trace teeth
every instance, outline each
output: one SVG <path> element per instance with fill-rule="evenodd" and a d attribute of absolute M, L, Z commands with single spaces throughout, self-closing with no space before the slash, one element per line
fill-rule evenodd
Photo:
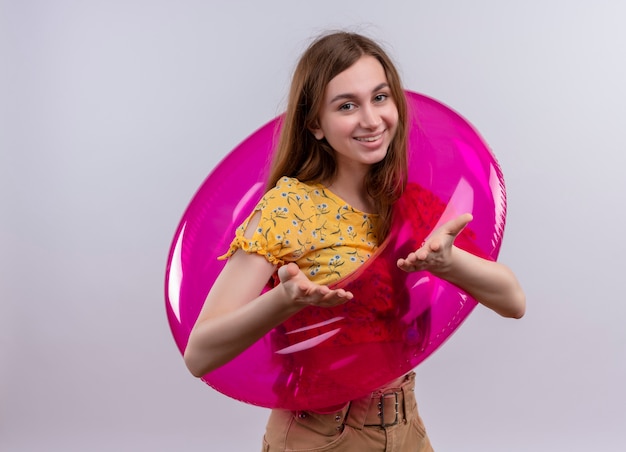
<path fill-rule="evenodd" d="M 355 138 L 359 141 L 369 142 L 373 142 L 381 138 L 382 136 L 382 134 L 372 137 L 369 137 Z"/>

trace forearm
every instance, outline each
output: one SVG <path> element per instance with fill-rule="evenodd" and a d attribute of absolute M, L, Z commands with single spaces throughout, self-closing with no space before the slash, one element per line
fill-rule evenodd
<path fill-rule="evenodd" d="M 480 258 L 453 246 L 450 264 L 436 275 L 463 289 L 479 302 L 492 310 L 505 317 L 520 318 L 524 315 L 526 302 L 524 292 L 512 271 L 507 267 L 499 263 Z"/>
<path fill-rule="evenodd" d="M 277 287 L 265 293 L 236 310 L 207 318 L 197 323 L 191 333 L 184 355 L 185 363 L 193 375 L 200 377 L 228 362 L 243 352 L 272 329 L 303 308 L 289 302 L 281 287 Z"/>

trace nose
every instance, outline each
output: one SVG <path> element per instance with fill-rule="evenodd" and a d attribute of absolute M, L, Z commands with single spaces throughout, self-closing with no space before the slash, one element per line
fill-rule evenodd
<path fill-rule="evenodd" d="M 380 117 L 373 106 L 368 104 L 363 105 L 361 108 L 360 123 L 361 127 L 368 129 L 377 129 L 381 122 Z"/>

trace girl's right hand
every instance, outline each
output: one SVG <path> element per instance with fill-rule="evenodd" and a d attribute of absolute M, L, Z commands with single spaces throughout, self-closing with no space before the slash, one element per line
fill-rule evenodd
<path fill-rule="evenodd" d="M 279 268 L 278 275 L 283 289 L 290 300 L 299 305 L 311 305 L 323 307 L 331 307 L 343 304 L 353 298 L 353 294 L 343 289 L 332 289 L 325 285 L 321 285 L 311 282 L 295 263 L 290 263 Z"/>

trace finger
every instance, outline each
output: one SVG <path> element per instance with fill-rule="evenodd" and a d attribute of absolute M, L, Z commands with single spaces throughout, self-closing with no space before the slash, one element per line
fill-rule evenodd
<path fill-rule="evenodd" d="M 418 252 L 419 250 L 416 251 L 409 254 L 404 258 L 399 258 L 397 261 L 397 266 L 401 268 L 406 269 L 414 265 L 419 261 L 421 260 L 419 256 L 418 257 Z"/>
<path fill-rule="evenodd" d="M 333 305 L 342 304 L 353 298 L 353 294 L 342 289 L 338 289 L 333 291 L 325 296 L 322 300 L 323 304 Z"/>
<path fill-rule="evenodd" d="M 333 292 L 329 287 L 324 285 L 321 285 L 316 287 L 317 293 L 323 297 L 325 297 L 333 293 Z"/>
<path fill-rule="evenodd" d="M 415 265 L 408 262 L 407 260 L 403 259 L 398 259 L 397 264 L 398 268 L 406 272 L 410 272 L 415 270 L 416 269 Z"/>
<path fill-rule="evenodd" d="M 293 278 L 298 275 L 299 271 L 299 267 L 294 263 L 289 263 L 289 264 L 281 266 L 278 271 L 278 275 L 281 282 L 285 282 Z"/>
<path fill-rule="evenodd" d="M 414 253 L 416 259 L 411 262 L 413 264 L 417 264 L 418 262 L 422 262 L 426 260 L 431 251 L 437 251 L 433 248 L 433 244 L 429 244 L 425 246 L 424 246 L 419 249 Z"/>
<path fill-rule="evenodd" d="M 343 289 L 338 289 L 336 292 L 337 296 L 340 298 L 348 299 L 348 300 L 353 298 L 353 294 L 349 291 L 347 291 Z"/>
<path fill-rule="evenodd" d="M 466 213 L 455 218 L 447 223 L 447 229 L 449 234 L 456 236 L 462 231 L 473 218 L 472 214 Z"/>
<path fill-rule="evenodd" d="M 405 260 L 409 265 L 413 265 L 417 263 L 418 261 L 422 260 L 422 257 L 421 257 L 423 253 L 420 253 L 420 251 L 424 251 L 425 248 L 426 250 L 426 254 L 428 253 L 428 249 L 423 244 L 422 247 L 415 251 L 409 254 Z"/>

